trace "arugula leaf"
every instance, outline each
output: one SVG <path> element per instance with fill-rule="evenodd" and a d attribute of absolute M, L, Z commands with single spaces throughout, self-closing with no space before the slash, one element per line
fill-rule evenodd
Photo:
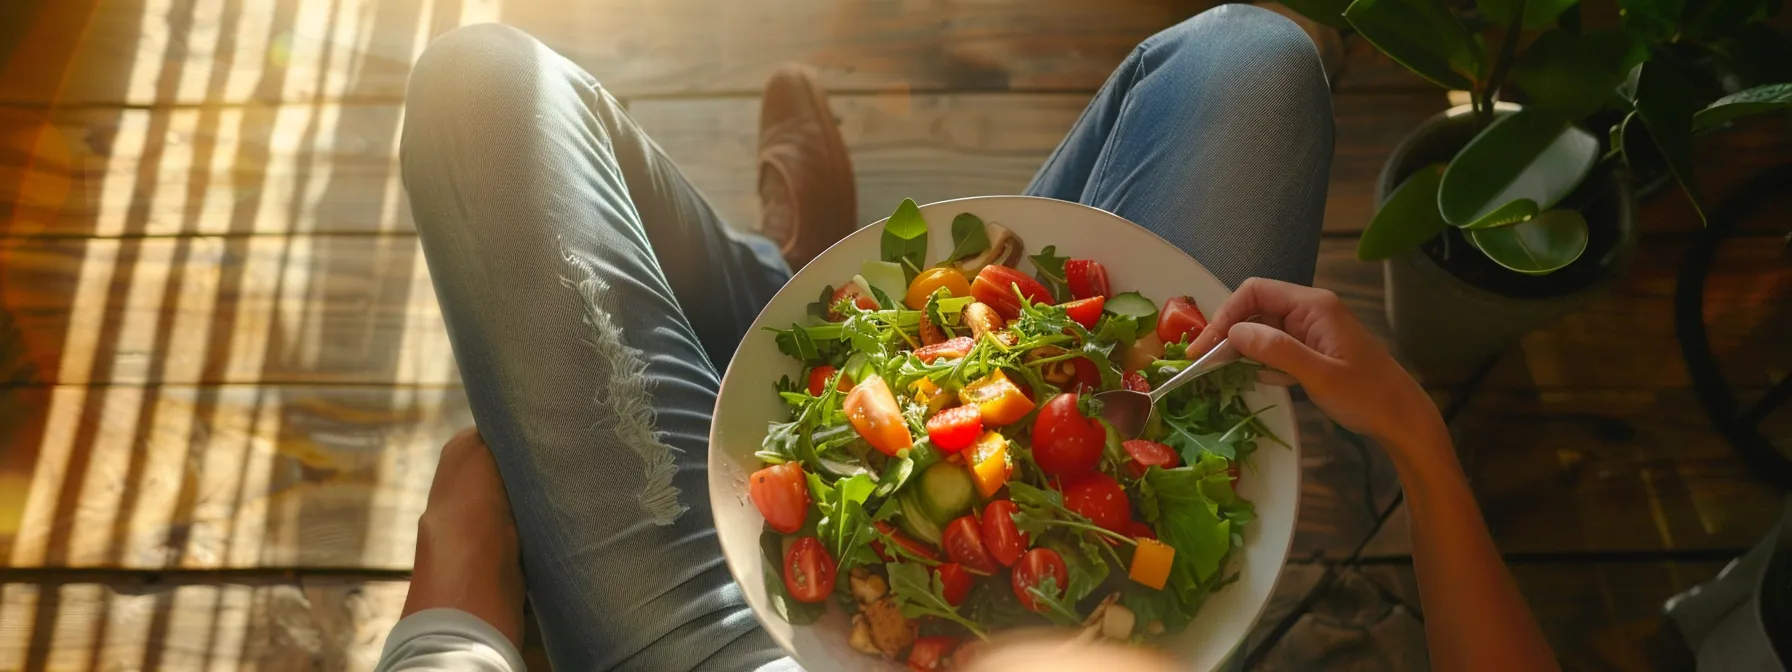
<path fill-rule="evenodd" d="M 1056 255 L 1055 245 L 1047 245 L 1039 254 L 1028 256 L 1037 269 L 1036 277 L 1048 288 L 1056 299 L 1060 301 L 1066 300 L 1070 296 L 1064 268 L 1065 264 L 1069 258 Z"/>
<path fill-rule="evenodd" d="M 961 213 L 954 218 L 951 229 L 955 246 L 944 262 L 949 263 L 980 254 L 988 249 L 990 244 L 984 223 L 979 217 L 970 213 Z"/>
<path fill-rule="evenodd" d="M 980 639 L 987 639 L 987 633 L 976 623 L 961 616 L 945 597 L 943 583 L 938 575 L 918 564 L 894 562 L 885 564 L 889 577 L 891 594 L 906 617 L 913 618 L 932 616 L 954 622 L 964 627 Z"/>
<path fill-rule="evenodd" d="M 825 320 L 828 315 L 828 311 L 832 306 L 833 301 L 832 299 L 835 289 L 833 285 L 827 285 L 822 290 L 817 300 L 806 305 L 806 312 L 810 315 L 820 320 Z"/>
<path fill-rule="evenodd" d="M 1007 485 L 1011 499 L 1018 509 L 1013 518 L 1017 529 L 1038 540 L 1055 528 L 1098 534 L 1127 544 L 1137 544 L 1130 537 L 1096 526 L 1090 519 L 1063 506 L 1061 494 L 1055 491 L 1039 488 L 1017 480 L 1010 480 Z"/>
<path fill-rule="evenodd" d="M 1040 544 L 1058 552 L 1066 564 L 1068 581 L 1064 601 L 1074 604 L 1088 596 L 1108 578 L 1111 568 L 1103 555 L 1104 544 L 1091 540 L 1081 534 L 1071 539 L 1055 536 L 1046 539 Z"/>
<path fill-rule="evenodd" d="M 881 239 L 881 256 L 883 261 L 902 264 L 910 281 L 925 267 L 928 227 L 915 202 L 911 199 L 905 199 L 885 223 Z"/>
<path fill-rule="evenodd" d="M 1039 626 L 1049 624 L 1041 616 L 1022 605 L 1012 589 L 1010 583 L 1005 581 L 977 581 L 960 610 L 971 620 L 994 630 L 1005 630 L 1020 627 Z"/>
<path fill-rule="evenodd" d="M 784 565 L 783 536 L 768 527 L 762 532 L 761 545 L 764 558 L 765 586 L 774 610 L 788 622 L 794 625 L 804 625 L 814 623 L 827 612 L 827 602 L 805 603 L 792 599 L 788 593 L 780 570 Z"/>
<path fill-rule="evenodd" d="M 808 329 L 793 323 L 790 330 L 778 330 L 775 340 L 780 351 L 806 364 L 820 361 L 820 352 Z"/>
<path fill-rule="evenodd" d="M 876 486 L 870 476 L 863 473 L 836 481 L 834 486 L 827 485 L 817 473 L 808 473 L 810 494 L 821 514 L 817 522 L 817 536 L 836 560 L 839 570 L 847 570 L 856 565 L 876 563 L 878 558 L 868 543 L 877 535 L 863 506 Z"/>
<path fill-rule="evenodd" d="M 1219 568 L 1231 548 L 1232 522 L 1219 517 L 1217 505 L 1202 493 L 1201 480 L 1208 478 L 1227 478 L 1223 471 L 1215 473 L 1203 473 L 1195 467 L 1183 467 L 1167 470 L 1154 467 L 1147 471 L 1144 481 L 1151 485 L 1156 513 L 1156 528 L 1160 539 L 1178 550 L 1171 566 L 1171 580 L 1181 591 L 1194 588 L 1209 580 Z"/>
<path fill-rule="evenodd" d="M 1083 619 L 1074 608 L 1073 604 L 1067 604 L 1063 598 L 1057 597 L 1059 587 L 1055 577 L 1047 575 L 1037 585 L 1028 587 L 1027 591 L 1033 598 L 1036 606 L 1043 607 L 1039 612 L 1047 619 L 1060 626 L 1073 627 L 1081 625 Z"/>

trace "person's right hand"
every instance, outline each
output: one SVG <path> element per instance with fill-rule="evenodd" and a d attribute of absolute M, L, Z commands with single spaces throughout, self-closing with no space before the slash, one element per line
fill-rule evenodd
<path fill-rule="evenodd" d="M 1332 291 L 1261 278 L 1248 278 L 1210 319 L 1208 326 L 1190 347 L 1190 352 L 1204 352 L 1226 336 L 1242 355 L 1293 376 L 1304 388 L 1313 402 L 1332 419 L 1353 432 L 1369 436 L 1388 446 L 1404 444 L 1409 440 L 1432 436 L 1444 426 L 1437 408 L 1416 381 L 1393 359 L 1381 342 L 1365 329 Z"/>

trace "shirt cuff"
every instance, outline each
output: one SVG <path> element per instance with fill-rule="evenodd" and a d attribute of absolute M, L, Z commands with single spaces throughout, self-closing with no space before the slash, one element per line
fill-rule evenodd
<path fill-rule="evenodd" d="M 468 612 L 449 608 L 434 608 L 421 611 L 402 618 L 388 635 L 376 672 L 394 672 L 402 670 L 451 670 L 473 672 L 522 672 L 527 669 L 520 653 L 510 641 L 489 624 Z"/>

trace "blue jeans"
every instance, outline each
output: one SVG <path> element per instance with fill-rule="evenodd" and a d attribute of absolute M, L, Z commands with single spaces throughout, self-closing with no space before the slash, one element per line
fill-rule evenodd
<path fill-rule="evenodd" d="M 745 669 L 789 663 L 758 625 L 723 563 L 707 504 L 706 443 L 719 377 L 755 316 L 791 273 L 769 240 L 732 230 L 592 76 L 516 29 L 487 24 L 458 29 L 429 45 L 411 76 L 401 148 L 403 177 L 475 421 L 496 456 L 515 514 L 529 594 L 551 659 L 558 669 Z M 1174 242 L 1232 285 L 1252 275 L 1311 282 L 1333 142 L 1329 95 L 1314 47 L 1294 23 L 1252 6 L 1228 5 L 1204 13 L 1145 41 L 1121 65 L 1029 187 L 1029 194 L 1082 202 L 1119 214 Z"/>

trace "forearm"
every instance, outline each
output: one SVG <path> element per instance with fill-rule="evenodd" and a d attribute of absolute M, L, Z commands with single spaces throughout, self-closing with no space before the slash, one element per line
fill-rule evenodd
<path fill-rule="evenodd" d="M 1492 540 L 1443 425 L 1439 421 L 1388 447 L 1400 478 L 1411 523 L 1412 555 L 1423 607 L 1432 663 L 1439 670 L 1558 670 L 1559 666 Z"/>

